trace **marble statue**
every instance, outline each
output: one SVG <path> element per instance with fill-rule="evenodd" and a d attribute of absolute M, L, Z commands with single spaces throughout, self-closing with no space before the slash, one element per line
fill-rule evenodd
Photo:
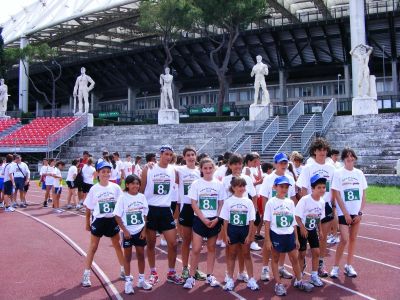
<path fill-rule="evenodd" d="M 170 69 L 168 67 L 166 68 L 165 69 L 165 74 L 161 74 L 160 77 L 161 92 L 160 101 L 160 108 L 161 110 L 166 109 L 168 109 L 169 104 L 173 110 L 174 108 L 174 104 L 172 94 L 172 85 L 173 77 L 170 73 Z"/>
<path fill-rule="evenodd" d="M 376 92 L 373 92 L 377 89 L 375 87 L 371 87 L 371 82 L 370 73 L 368 65 L 369 61 L 369 57 L 373 50 L 373 48 L 367 45 L 360 44 L 350 51 L 350 53 L 359 63 L 358 67 L 357 82 L 358 84 L 357 97 L 371 97 L 375 96 Z M 375 84 L 374 81 L 372 84 Z"/>
<path fill-rule="evenodd" d="M 4 79 L 0 79 L 0 117 L 5 116 L 5 112 L 7 111 L 8 93 L 8 88 L 6 84 L 4 83 Z"/>
<path fill-rule="evenodd" d="M 77 79 L 74 88 L 73 92 L 74 102 L 74 114 L 76 111 L 76 97 L 78 97 L 78 114 L 82 114 L 83 113 L 82 109 L 83 104 L 82 100 L 84 100 L 84 106 L 85 110 L 84 113 L 88 113 L 89 111 L 89 93 L 94 87 L 95 83 L 91 77 L 87 75 L 86 74 L 86 70 L 83 66 L 81 69 L 81 74 Z"/>
<path fill-rule="evenodd" d="M 269 74 L 268 66 L 266 64 L 262 63 L 262 56 L 258 55 L 256 57 L 257 63 L 253 66 L 251 74 L 251 78 L 255 76 L 254 89 L 255 87 L 254 100 L 254 105 L 257 105 L 260 86 L 261 86 L 263 93 L 262 101 L 261 104 L 269 105 L 270 101 L 270 97 L 266 87 L 265 76 Z"/>

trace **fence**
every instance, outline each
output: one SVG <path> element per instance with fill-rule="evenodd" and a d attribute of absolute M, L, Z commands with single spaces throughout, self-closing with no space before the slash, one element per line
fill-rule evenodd
<path fill-rule="evenodd" d="M 207 153 L 212 159 L 215 155 L 215 139 L 216 138 L 212 137 L 196 151 L 198 152 L 196 153 Z"/>
<path fill-rule="evenodd" d="M 276 154 L 281 152 L 285 153 L 289 155 L 292 151 L 292 148 L 293 136 L 290 134 L 286 140 L 284 142 L 281 147 L 277 150 Z"/>
<path fill-rule="evenodd" d="M 247 154 L 251 152 L 252 138 L 251 136 L 248 136 L 238 147 L 234 152 L 239 154 L 243 155 Z"/>
<path fill-rule="evenodd" d="M 312 139 L 312 138 L 315 134 L 316 130 L 316 119 L 314 114 L 309 121 L 307 123 L 303 129 L 301 133 L 301 148 L 302 153 L 304 153 Z"/>
<path fill-rule="evenodd" d="M 334 98 L 328 103 L 328 104 L 325 108 L 322 114 L 322 131 L 321 129 L 322 134 L 324 134 L 335 113 L 336 107 L 336 102 Z"/>
<path fill-rule="evenodd" d="M 242 137 L 245 132 L 245 128 L 246 122 L 244 118 L 242 118 L 236 126 L 230 130 L 226 137 L 226 149 L 231 149 L 232 146 Z"/>
<path fill-rule="evenodd" d="M 279 116 L 276 116 L 269 126 L 265 129 L 262 135 L 262 152 L 264 152 L 264 150 L 272 141 L 278 133 L 279 131 Z"/>
<path fill-rule="evenodd" d="M 290 130 L 300 116 L 300 115 L 304 115 L 304 102 L 301 100 L 299 100 L 296 105 L 292 108 L 288 114 L 288 130 Z"/>

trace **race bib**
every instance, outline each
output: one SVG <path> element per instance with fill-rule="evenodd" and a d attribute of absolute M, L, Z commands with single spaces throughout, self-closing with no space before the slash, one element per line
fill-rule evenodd
<path fill-rule="evenodd" d="M 355 201 L 360 200 L 360 194 L 359 189 L 346 189 L 348 190 L 344 190 L 344 195 L 345 201 Z"/>
<path fill-rule="evenodd" d="M 284 228 L 292 226 L 293 220 L 294 220 L 293 215 L 277 215 L 276 218 L 277 227 L 280 228 Z"/>
<path fill-rule="evenodd" d="M 188 194 L 188 192 L 190 188 L 191 183 L 184 183 L 183 187 L 184 189 L 184 195 L 187 196 Z"/>
<path fill-rule="evenodd" d="M 115 202 L 99 202 L 99 208 L 100 214 L 108 213 L 112 213 L 114 210 L 115 206 Z"/>
<path fill-rule="evenodd" d="M 330 190 L 330 182 L 328 179 L 326 182 L 326 192 L 329 192 Z"/>
<path fill-rule="evenodd" d="M 318 225 L 320 221 L 320 219 L 318 218 L 312 217 L 310 216 L 306 216 L 305 225 L 306 228 L 310 230 L 311 230 L 315 229 Z"/>
<path fill-rule="evenodd" d="M 169 193 L 170 189 L 170 183 L 168 182 L 164 182 L 166 183 L 154 183 L 154 189 L 153 194 L 156 195 L 167 195 Z"/>
<path fill-rule="evenodd" d="M 140 211 L 136 211 L 134 212 L 130 212 L 126 214 L 126 222 L 128 226 L 133 225 L 139 225 L 144 223 L 143 218 L 142 212 Z"/>
<path fill-rule="evenodd" d="M 199 206 L 200 210 L 217 210 L 217 201 L 216 197 L 206 196 L 201 196 L 199 199 Z"/>
<path fill-rule="evenodd" d="M 230 219 L 229 223 L 236 226 L 245 226 L 247 223 L 247 212 L 238 212 L 236 211 L 232 212 L 231 210 L 230 215 Z"/>
<path fill-rule="evenodd" d="M 276 193 L 277 194 L 276 190 L 272 189 L 272 197 L 276 197 Z M 287 198 L 288 198 L 288 193 L 284 196 Z"/>

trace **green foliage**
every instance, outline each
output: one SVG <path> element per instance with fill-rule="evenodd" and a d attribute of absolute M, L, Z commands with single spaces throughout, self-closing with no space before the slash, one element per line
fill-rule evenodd
<path fill-rule="evenodd" d="M 6 48 L 4 52 L 5 58 L 6 63 L 10 65 L 18 63 L 19 59 L 24 59 L 31 63 L 32 62 L 39 62 L 43 61 L 52 60 L 58 55 L 56 49 L 50 47 L 46 44 L 42 44 L 40 45 L 27 45 L 24 49 L 16 48 Z"/>
<path fill-rule="evenodd" d="M 368 204 L 369 203 L 375 203 L 388 204 L 399 205 L 400 203 L 400 187 L 392 186 L 369 186 L 367 189 L 366 196 Z"/>
<path fill-rule="evenodd" d="M 0 26 L 0 78 L 4 78 L 5 74 L 6 67 L 5 67 L 4 50 L 4 42 L 3 38 L 1 34 L 2 33 L 2 29 Z"/>

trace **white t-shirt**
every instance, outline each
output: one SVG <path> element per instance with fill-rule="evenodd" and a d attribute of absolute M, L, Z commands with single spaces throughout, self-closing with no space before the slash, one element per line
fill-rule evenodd
<path fill-rule="evenodd" d="M 239 198 L 235 196 L 232 196 L 224 201 L 221 211 L 220 216 L 221 218 L 228 221 L 230 225 L 239 226 L 244 226 L 249 225 L 249 222 L 255 220 L 255 209 L 252 201 L 247 197 Z"/>
<path fill-rule="evenodd" d="M 126 177 L 133 174 L 132 166 L 133 166 L 132 162 L 130 161 L 125 161 L 124 164 L 124 169 L 125 177 Z"/>
<path fill-rule="evenodd" d="M 111 171 L 110 180 L 114 180 L 115 181 L 119 178 L 120 178 L 121 174 L 120 176 L 120 169 L 118 164 L 117 163 L 115 168 L 114 168 L 111 163 L 112 169 L 111 167 Z"/>
<path fill-rule="evenodd" d="M 57 188 L 61 186 L 61 182 L 62 178 L 61 176 L 61 172 L 56 166 L 54 169 L 54 175 L 59 176 L 60 176 L 60 178 L 57 178 L 53 177 L 53 185 L 56 189 Z"/>
<path fill-rule="evenodd" d="M 344 202 L 346 209 L 350 215 L 357 215 L 361 208 L 362 201 L 364 190 L 368 187 L 366 179 L 362 171 L 355 168 L 351 171 L 344 168 L 342 168 L 335 171 L 334 174 L 332 184 L 332 188 L 340 192 L 341 197 Z M 343 214 L 338 204 L 337 206 L 337 212 L 338 216 L 342 216 Z"/>
<path fill-rule="evenodd" d="M 12 170 L 13 166 L 12 163 L 7 163 L 3 165 L 5 166 L 4 167 L 2 173 L 4 178 L 4 182 L 10 181 L 10 177 L 9 175 L 13 173 Z"/>
<path fill-rule="evenodd" d="M 319 223 L 325 216 L 325 202 L 323 198 L 321 198 L 317 201 L 313 199 L 310 194 L 301 198 L 297 204 L 295 210 L 295 215 L 301 218 L 302 223 L 304 224 L 307 230 L 312 230 L 317 228 Z"/>
<path fill-rule="evenodd" d="M 147 169 L 147 181 L 145 190 L 144 194 L 150 206 L 167 207 L 171 207 L 171 202 L 176 201 L 174 198 L 175 172 L 174 166 L 168 164 L 167 168 L 160 168 L 159 164 L 155 164 L 152 169 Z"/>
<path fill-rule="evenodd" d="M 4 179 L 4 168 L 6 164 L 1 164 L 0 167 L 0 180 L 1 178 Z"/>
<path fill-rule="evenodd" d="M 222 181 L 226 174 L 227 168 L 227 166 L 225 165 L 220 165 L 222 166 L 218 167 L 216 171 L 215 171 L 213 176 L 220 181 Z"/>
<path fill-rule="evenodd" d="M 134 174 L 138 176 L 140 178 L 142 173 L 142 169 L 140 165 L 138 164 L 137 163 L 134 167 Z"/>
<path fill-rule="evenodd" d="M 93 166 L 88 166 L 90 165 L 85 164 L 82 169 L 82 174 L 84 183 L 89 184 L 93 184 L 95 169 Z"/>
<path fill-rule="evenodd" d="M 254 185 L 253 181 L 249 176 L 241 174 L 240 177 L 244 178 L 246 182 L 246 190 L 250 197 L 253 197 L 257 195 Z M 231 174 L 232 175 L 225 176 L 222 181 L 224 187 L 226 192 L 226 196 L 228 197 L 232 196 L 232 194 L 229 190 L 230 186 L 231 186 L 231 182 L 233 175 Z"/>
<path fill-rule="evenodd" d="M 103 186 L 98 183 L 96 184 L 90 189 L 84 202 L 84 204 L 88 209 L 92 210 L 93 217 L 92 222 L 97 218 L 110 218 L 114 217 L 113 213 L 117 199 L 121 196 L 122 192 L 121 188 L 115 183 L 109 182 L 107 186 Z"/>
<path fill-rule="evenodd" d="M 260 195 L 269 199 L 276 196 L 276 191 L 274 187 L 274 182 L 276 178 L 281 177 L 275 173 L 277 172 L 273 170 L 273 172 L 265 177 L 260 189 L 259 193 Z M 289 186 L 288 195 L 285 195 L 290 198 L 296 195 L 295 186 L 295 182 L 292 176 L 285 174 L 285 175 L 289 180 L 291 185 Z"/>
<path fill-rule="evenodd" d="M 191 202 L 191 200 L 197 201 L 197 204 L 202 213 L 204 217 L 208 218 L 212 218 L 218 216 L 218 209 L 224 199 L 226 199 L 225 190 L 221 182 L 214 178 L 212 181 L 207 181 L 202 178 L 199 179 L 194 181 L 191 185 L 188 194 L 188 198 Z"/>
<path fill-rule="evenodd" d="M 54 183 L 54 177 L 53 177 L 49 175 L 45 177 L 45 185 L 48 186 L 53 185 Z M 47 166 L 46 165 L 44 172 L 44 174 L 54 174 L 55 171 L 55 167 Z"/>
<path fill-rule="evenodd" d="M 113 214 L 120 217 L 124 225 L 127 229 L 132 235 L 139 233 L 145 225 L 144 216 L 147 216 L 148 212 L 148 206 L 147 201 L 144 195 L 140 193 L 136 195 L 131 195 L 127 192 L 123 192 L 121 196 L 118 198 Z"/>
<path fill-rule="evenodd" d="M 17 165 L 15 162 L 12 167 L 13 168 L 13 172 L 14 178 L 23 178 L 26 176 L 29 180 L 30 176 L 30 171 L 28 167 L 25 162 L 21 162 Z"/>
<path fill-rule="evenodd" d="M 78 172 L 77 167 L 73 165 L 69 168 L 67 175 L 66 181 L 74 181 L 74 175 L 76 176 Z"/>
<path fill-rule="evenodd" d="M 116 165 L 118 170 L 117 179 L 120 179 L 122 175 L 122 170 L 124 170 L 124 164 L 121 160 L 117 160 L 119 161 L 116 161 Z"/>
<path fill-rule="evenodd" d="M 293 201 L 290 198 L 280 199 L 276 197 L 273 197 L 267 201 L 265 208 L 264 215 L 263 219 L 270 222 L 270 229 L 279 235 L 290 234 L 294 233 L 294 226 L 296 225 L 295 216 L 295 206 Z"/>
<path fill-rule="evenodd" d="M 332 165 L 327 163 L 322 164 L 316 163 L 309 164 L 304 167 L 301 174 L 297 180 L 296 184 L 299 188 L 303 188 L 303 187 L 307 189 L 307 194 L 312 193 L 310 180 L 312 176 L 318 174 L 323 177 L 327 179 L 326 187 L 326 191 L 324 197 L 324 202 L 331 204 L 331 191 L 330 187 L 332 182 L 333 174 L 335 169 Z"/>
<path fill-rule="evenodd" d="M 188 196 L 188 193 L 191 187 L 191 184 L 196 180 L 200 178 L 200 172 L 197 168 L 193 169 L 191 169 L 186 166 L 182 166 L 176 168 L 179 178 L 179 185 L 178 189 L 179 195 L 179 200 L 181 204 L 191 204 L 191 200 Z"/>

